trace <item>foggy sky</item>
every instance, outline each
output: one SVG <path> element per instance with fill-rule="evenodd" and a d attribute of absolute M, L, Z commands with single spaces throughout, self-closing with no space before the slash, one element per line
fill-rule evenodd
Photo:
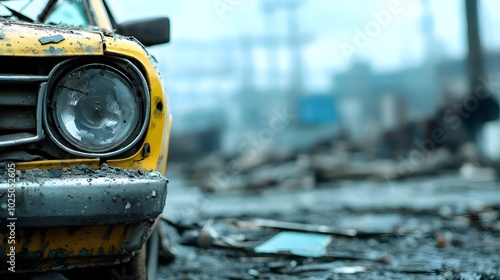
<path fill-rule="evenodd" d="M 369 61 L 376 70 L 391 70 L 420 64 L 425 54 L 425 41 L 420 20 L 422 15 L 422 7 L 419 0 L 392 0 L 400 3 L 401 12 L 392 16 L 388 24 L 362 48 L 357 48 L 354 56 L 347 57 L 341 48 L 342 44 L 354 45 L 355 36 L 375 19 L 375 14 L 388 10 L 391 0 L 334 1 L 330 0 L 309 0 L 304 3 L 299 11 L 301 26 L 301 32 L 311 36 L 311 40 L 305 49 L 304 58 L 307 68 L 309 86 L 323 88 L 331 85 L 331 73 L 348 67 L 353 57 L 361 58 Z M 200 41 L 246 35 L 264 35 L 271 27 L 280 32 L 286 32 L 285 19 L 277 20 L 272 27 L 266 26 L 261 13 L 259 0 L 240 0 L 227 11 L 221 13 L 220 7 L 228 7 L 228 0 L 149 0 L 145 1 L 127 0 L 109 0 L 118 21 L 158 15 L 168 15 L 172 21 L 172 41 L 188 39 Z M 441 48 L 440 52 L 449 58 L 463 57 L 466 52 L 465 19 L 462 0 L 430 0 L 435 23 L 435 34 Z M 483 39 L 486 49 L 498 49 L 500 45 L 500 35 L 495 31 L 494 26 L 500 26 L 500 17 L 496 11 L 500 10 L 500 2 L 493 0 L 482 0 L 483 8 L 482 21 Z M 160 55 L 168 46 L 152 51 Z"/>

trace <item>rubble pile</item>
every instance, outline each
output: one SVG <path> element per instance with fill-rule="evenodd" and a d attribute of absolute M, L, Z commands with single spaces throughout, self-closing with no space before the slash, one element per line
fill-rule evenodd
<path fill-rule="evenodd" d="M 396 159 L 382 159 L 374 157 L 373 153 L 351 144 L 343 142 L 319 143 L 310 150 L 299 152 L 278 152 L 270 150 L 253 151 L 224 157 L 221 153 L 213 153 L 202 158 L 187 166 L 183 170 L 185 178 L 192 184 L 200 187 L 204 190 L 210 192 L 229 190 L 239 190 L 243 189 L 255 192 L 266 188 L 275 187 L 290 189 L 299 188 L 306 189 L 337 180 L 364 180 L 385 181 L 398 180 L 411 177 L 420 177 L 460 171 L 464 176 L 482 172 L 495 176 L 495 170 L 484 167 L 475 160 L 476 156 L 471 156 L 462 150 L 454 154 L 444 147 L 425 154 L 411 150 L 406 157 L 401 156 Z"/>

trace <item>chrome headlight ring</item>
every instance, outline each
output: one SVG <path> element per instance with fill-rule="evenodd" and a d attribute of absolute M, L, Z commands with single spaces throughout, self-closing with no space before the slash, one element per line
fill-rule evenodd
<path fill-rule="evenodd" d="M 44 123 L 47 133 L 51 139 L 58 147 L 71 154 L 84 157 L 114 157 L 128 150 L 139 142 L 145 133 L 149 124 L 150 108 L 151 103 L 148 85 L 144 77 L 138 68 L 128 60 L 117 58 L 96 59 L 92 60 L 77 58 L 62 62 L 55 67 L 50 74 L 46 89 L 45 98 Z"/>

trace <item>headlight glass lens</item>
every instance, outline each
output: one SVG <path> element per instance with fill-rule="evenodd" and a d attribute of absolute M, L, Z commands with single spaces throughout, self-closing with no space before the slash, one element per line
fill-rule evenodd
<path fill-rule="evenodd" d="M 76 69 L 61 79 L 57 86 L 52 100 L 53 112 L 53 118 L 64 139 L 76 147 L 87 152 L 95 153 L 108 151 L 121 145 L 133 134 L 141 119 L 143 112 L 137 95 L 130 81 L 119 71 L 111 67 L 103 65 L 88 65 Z"/>

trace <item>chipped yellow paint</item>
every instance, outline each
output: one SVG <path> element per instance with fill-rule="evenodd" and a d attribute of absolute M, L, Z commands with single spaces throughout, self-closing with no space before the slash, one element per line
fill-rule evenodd
<path fill-rule="evenodd" d="M 15 166 L 20 170 L 27 170 L 36 168 L 43 169 L 54 169 L 67 168 L 72 167 L 78 165 L 86 165 L 91 167 L 98 168 L 99 166 L 99 159 L 75 159 L 71 160 L 50 160 L 38 161 L 19 163 Z"/>
<path fill-rule="evenodd" d="M 167 94 L 161 82 L 161 77 L 158 72 L 150 62 L 148 55 L 141 45 L 132 40 L 120 37 L 116 38 L 112 37 L 105 37 L 105 42 L 107 46 L 106 54 L 128 56 L 129 59 L 138 61 L 143 67 L 150 87 L 151 99 L 151 104 L 150 123 L 142 146 L 136 154 L 127 158 L 107 161 L 109 165 L 128 169 L 155 170 L 165 174 L 166 165 L 168 154 L 169 137 L 172 123 L 172 117 L 169 108 Z M 19 164 L 19 169 L 41 168 L 46 169 L 61 168 L 84 164 L 97 168 L 99 165 L 99 159 L 81 159 L 73 160 L 51 160 L 37 161 Z M 148 156 L 144 157 L 144 148 L 147 143 L 150 148 L 150 152 Z"/>
<path fill-rule="evenodd" d="M 132 60 L 138 61 L 142 66 L 149 84 L 151 96 L 151 104 L 150 123 L 142 146 L 137 153 L 127 158 L 107 161 L 110 166 L 120 167 L 128 169 L 155 170 L 165 174 L 168 152 L 169 138 L 172 122 L 172 117 L 170 112 L 167 94 L 161 82 L 161 77 L 158 72 L 150 62 L 148 55 L 141 45 L 130 39 L 119 37 L 105 37 L 106 49 L 106 54 L 125 56 Z M 99 165 L 99 159 L 91 159 L 73 160 L 51 160 L 37 161 L 19 164 L 19 169 L 41 168 L 46 169 L 69 167 L 82 164 L 88 165 L 97 168 Z M 147 143 L 150 148 L 150 152 L 148 156 L 144 157 L 144 148 Z"/>
<path fill-rule="evenodd" d="M 166 170 L 168 154 L 168 150 L 170 137 L 170 132 L 172 123 L 172 119 L 171 115 L 168 119 L 168 126 L 164 131 L 161 144 L 160 143 L 160 147 L 167 147 L 164 154 L 161 155 L 158 159 L 158 166 L 157 170 L 161 170 L 159 171 L 166 175 Z"/>
<path fill-rule="evenodd" d="M 106 54 L 125 56 L 140 63 L 143 67 L 149 84 L 151 96 L 151 104 L 150 123 L 146 135 L 144 143 L 149 144 L 150 148 L 149 156 L 145 157 L 143 155 L 144 146 L 134 155 L 128 158 L 108 161 L 109 166 L 114 166 L 133 169 L 152 170 L 156 170 L 165 174 L 166 163 L 168 152 L 169 137 L 170 133 L 172 117 L 170 112 L 167 94 L 161 82 L 161 77 L 155 67 L 150 62 L 149 56 L 142 46 L 134 40 L 117 37 L 108 37 L 104 36 L 104 41 L 106 44 Z"/>
<path fill-rule="evenodd" d="M 102 41 L 102 35 L 98 32 L 92 32 L 81 30 L 77 30 L 54 26 L 46 25 L 21 23 L 17 22 L 0 22 L 0 33 L 4 34 L 4 38 L 0 42 L 0 55 L 7 56 L 28 56 L 32 57 L 41 56 L 71 56 L 94 55 L 103 55 L 104 51 Z M 65 39 L 58 43 L 51 43 L 42 45 L 39 40 L 40 38 L 55 35 L 62 35 Z"/>
<path fill-rule="evenodd" d="M 43 263 L 47 261 L 46 265 L 47 269 L 52 267 L 51 260 L 57 260 L 60 266 L 60 260 L 64 258 L 64 263 L 68 265 L 75 264 L 73 265 L 82 264 L 81 257 L 90 258 L 95 257 L 103 259 L 113 260 L 125 252 L 130 253 L 130 248 L 126 248 L 130 239 L 139 238 L 145 234 L 146 227 L 142 224 L 129 225 L 121 224 L 116 225 L 96 226 L 90 226 L 80 227 L 75 229 L 63 227 L 44 229 L 18 229 L 16 232 L 16 253 L 17 257 L 29 261 L 35 261 L 38 263 Z M 0 238 L 0 247 L 6 248 L 5 254 L 9 253 L 10 247 L 7 243 L 7 236 Z M 29 255 L 38 256 L 36 259 L 30 258 Z M 42 270 L 43 266 L 36 265 Z"/>

